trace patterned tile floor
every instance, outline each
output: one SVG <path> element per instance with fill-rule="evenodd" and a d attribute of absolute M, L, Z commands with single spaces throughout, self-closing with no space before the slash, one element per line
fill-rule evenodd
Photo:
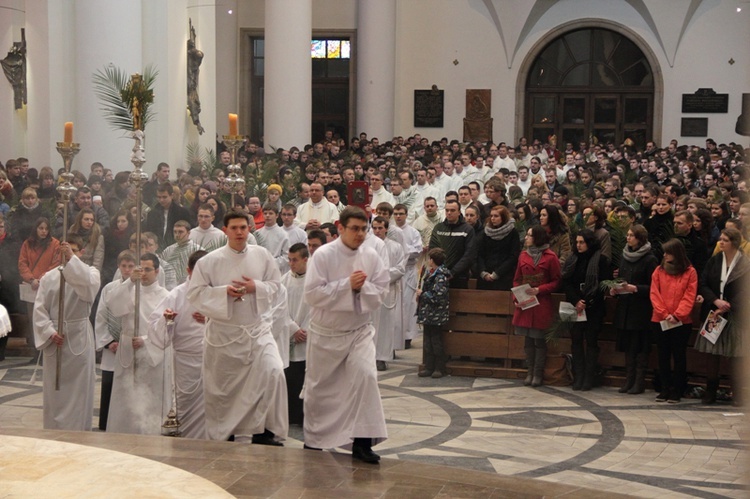
<path fill-rule="evenodd" d="M 400 352 L 387 371 L 380 373 L 380 385 L 389 431 L 389 439 L 375 449 L 385 458 L 410 463 L 415 470 L 421 465 L 441 465 L 456 471 L 470 470 L 517 478 L 529 478 L 561 486 L 585 487 L 603 494 L 625 494 L 642 497 L 750 498 L 746 417 L 739 409 L 726 405 L 703 407 L 698 401 L 686 400 L 676 405 L 656 403 L 652 390 L 637 396 L 618 394 L 615 388 L 602 388 L 587 392 L 574 392 L 568 387 L 529 388 L 514 380 L 456 377 L 435 380 L 416 377 L 416 366 L 421 356 L 420 342 L 415 339 L 415 349 Z M 0 363 L 0 427 L 3 433 L 13 434 L 13 427 L 25 435 L 42 428 L 41 381 L 30 385 L 33 370 L 28 358 L 14 357 Z M 286 448 L 302 448 L 301 427 L 292 426 Z M 442 489 L 431 496 L 453 496 Z"/>

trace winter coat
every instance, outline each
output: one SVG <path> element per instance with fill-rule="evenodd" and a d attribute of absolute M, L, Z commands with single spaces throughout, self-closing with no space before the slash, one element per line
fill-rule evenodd
<path fill-rule="evenodd" d="M 521 252 L 513 281 L 514 287 L 527 283 L 531 286 L 540 288 L 537 297 L 539 305 L 526 310 L 515 308 L 512 324 L 519 327 L 539 329 L 547 329 L 552 325 L 558 314 L 554 307 L 551 294 L 559 288 L 561 281 L 561 272 L 559 260 L 556 255 L 551 249 L 546 249 L 535 267 L 532 257 L 525 251 Z"/>
<path fill-rule="evenodd" d="M 59 248 L 60 244 L 56 238 L 52 237 L 46 249 L 36 248 L 32 248 L 28 240 L 23 243 L 20 253 L 18 263 L 19 272 L 21 277 L 24 282 L 29 282 L 35 279 L 41 279 L 46 272 L 60 265 L 61 261 Z"/>
<path fill-rule="evenodd" d="M 583 252 L 581 253 L 575 253 L 570 256 L 566 265 L 575 265 L 574 269 L 571 275 L 567 275 L 563 280 L 563 290 L 566 295 L 566 300 L 574 305 L 581 300 L 586 301 L 586 313 L 590 320 L 594 317 L 601 318 L 604 314 L 604 295 L 598 283 L 609 278 L 609 261 L 601 252 L 601 250 Z M 584 290 L 583 287 L 586 281 L 587 271 L 591 260 L 597 252 L 599 253 L 598 272 L 598 280 L 596 284 L 592 289 Z"/>
<path fill-rule="evenodd" d="M 650 299 L 651 277 L 659 263 L 653 253 L 649 252 L 633 263 L 622 257 L 619 272 L 619 278 L 637 287 L 637 292 L 632 294 L 616 294 L 617 303 L 614 322 L 615 327 L 620 330 L 639 331 L 648 330 L 653 310 Z"/>
<path fill-rule="evenodd" d="M 516 230 L 511 230 L 504 238 L 497 240 L 484 233 L 480 241 L 478 252 L 478 264 L 477 289 L 509 290 L 513 285 L 513 278 L 521 249 L 520 241 Z M 481 276 L 482 271 L 492 274 L 497 278 L 493 281 L 485 281 Z"/>
<path fill-rule="evenodd" d="M 644 221 L 643 225 L 648 230 L 648 239 L 652 246 L 654 254 L 660 262 L 663 256 L 662 244 L 672 238 L 674 234 L 673 215 L 670 211 L 663 215 L 655 214 L 650 218 Z"/>
<path fill-rule="evenodd" d="M 418 301 L 417 322 L 421 324 L 440 326 L 448 322 L 449 318 L 449 294 L 448 275 L 445 267 L 441 265 L 432 273 L 427 273 L 423 281 L 422 292 Z"/>
<path fill-rule="evenodd" d="M 650 297 L 653 307 L 651 322 L 659 322 L 666 319 L 667 315 L 672 315 L 684 324 L 692 324 L 692 310 L 696 298 L 698 281 L 695 267 L 689 266 L 687 270 L 679 275 L 670 275 L 659 265 L 652 275 Z"/>
<path fill-rule="evenodd" d="M 572 250 L 569 232 L 564 232 L 550 237 L 550 248 L 558 257 L 560 266 L 564 265 L 565 260 L 572 254 Z"/>

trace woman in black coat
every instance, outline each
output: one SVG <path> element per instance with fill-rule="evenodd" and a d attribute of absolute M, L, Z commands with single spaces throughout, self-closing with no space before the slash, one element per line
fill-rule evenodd
<path fill-rule="evenodd" d="M 702 315 L 704 321 L 710 312 L 717 312 L 728 321 L 715 344 L 699 335 L 694 346 L 698 351 L 711 354 L 706 392 L 701 403 L 710 404 L 715 402 L 717 389 L 719 384 L 719 368 L 721 357 L 732 358 L 732 381 L 733 403 L 739 404 L 739 383 L 742 375 L 737 357 L 742 353 L 742 335 L 746 333 L 746 325 L 742 319 L 744 314 L 737 313 L 747 302 L 748 281 L 750 280 L 750 261 L 739 249 L 742 239 L 741 233 L 735 228 L 726 228 L 721 233 L 719 241 L 721 252 L 709 259 L 701 276 L 698 293 L 703 298 Z"/>
<path fill-rule="evenodd" d="M 493 206 L 486 224 L 483 230 L 484 234 L 479 240 L 478 255 L 478 272 L 477 289 L 510 290 L 513 284 L 513 278 L 521 249 L 520 242 L 515 229 L 515 221 L 510 215 L 509 211 L 502 205 Z"/>
<path fill-rule="evenodd" d="M 574 322 L 571 329 L 572 359 L 574 377 L 573 390 L 589 391 L 593 388 L 599 351 L 598 344 L 598 336 L 604 316 L 604 297 L 600 287 L 600 282 L 609 278 L 609 260 L 603 255 L 599 246 L 599 240 L 591 229 L 584 229 L 576 235 L 575 250 L 565 263 L 562 270 L 563 286 L 567 301 L 573 304 L 579 314 L 585 311 L 587 320 L 583 322 Z"/>
<path fill-rule="evenodd" d="M 659 263 L 652 252 L 646 229 L 641 225 L 634 225 L 627 232 L 626 243 L 620 265 L 618 278 L 624 281 L 621 285 L 610 290 L 610 295 L 617 297 L 617 303 L 614 324 L 617 329 L 617 350 L 626 353 L 626 383 L 619 389 L 619 393 L 639 394 L 645 391 L 645 375 L 648 364 L 651 343 L 650 336 L 652 308 L 650 297 L 651 276 Z"/>
<path fill-rule="evenodd" d="M 649 219 L 645 220 L 643 224 L 648 232 L 649 241 L 652 246 L 652 251 L 660 262 L 663 255 L 662 245 L 674 236 L 674 217 L 671 211 L 671 202 L 667 195 L 659 194 L 655 204 L 655 212 Z"/>

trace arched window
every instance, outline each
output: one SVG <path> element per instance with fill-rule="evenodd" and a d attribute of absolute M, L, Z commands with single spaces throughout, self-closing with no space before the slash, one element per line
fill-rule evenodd
<path fill-rule="evenodd" d="M 631 41 L 621 34 L 607 29 L 587 28 L 571 31 L 555 39 L 544 48 L 534 62 L 528 75 L 526 89 L 526 120 L 525 132 L 528 137 L 545 141 L 551 135 L 556 135 L 558 145 L 562 147 L 570 141 L 577 149 L 580 142 L 587 142 L 594 136 L 601 143 L 612 142 L 618 145 L 627 139 L 632 139 L 639 148 L 652 138 L 654 86 L 652 70 L 643 52 Z"/>

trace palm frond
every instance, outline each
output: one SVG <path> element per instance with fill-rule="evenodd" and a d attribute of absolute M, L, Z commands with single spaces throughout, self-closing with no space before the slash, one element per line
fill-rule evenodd
<path fill-rule="evenodd" d="M 144 130 L 147 124 L 154 118 L 155 114 L 150 105 L 153 101 L 153 88 L 158 71 L 151 65 L 147 66 L 142 77 L 143 84 L 138 89 L 134 90 L 127 88 L 131 77 L 123 70 L 111 65 L 95 71 L 92 76 L 92 81 L 95 93 L 99 99 L 101 105 L 100 109 L 103 113 L 106 120 L 114 130 L 132 131 L 134 129 L 133 122 L 133 115 L 130 108 L 131 98 L 137 97 L 142 107 L 142 126 Z"/>

